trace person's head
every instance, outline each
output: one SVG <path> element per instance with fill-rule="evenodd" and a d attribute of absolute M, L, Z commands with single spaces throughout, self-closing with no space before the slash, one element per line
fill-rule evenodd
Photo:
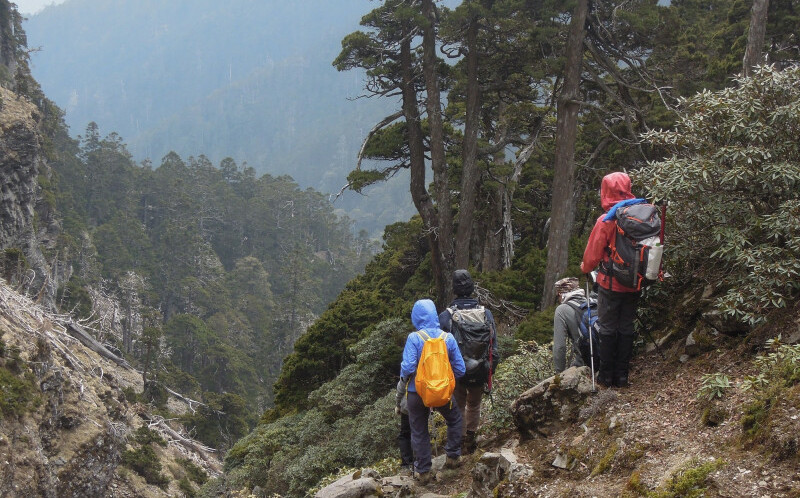
<path fill-rule="evenodd" d="M 601 205 L 604 211 L 607 211 L 616 204 L 621 201 L 635 198 L 631 191 L 631 180 L 627 173 L 621 172 L 614 172 L 603 177 L 601 184 L 600 194 L 601 200 Z"/>
<path fill-rule="evenodd" d="M 418 329 L 440 328 L 440 324 L 434 302 L 429 299 L 422 299 L 415 302 L 412 309 L 411 316 L 412 324 Z"/>
<path fill-rule="evenodd" d="M 578 278 L 574 277 L 568 277 L 559 280 L 554 284 L 555 292 L 560 303 L 564 303 L 564 298 L 570 293 L 579 290 L 579 283 Z"/>
<path fill-rule="evenodd" d="M 475 284 L 467 270 L 459 269 L 454 272 L 453 277 L 453 291 L 456 297 L 468 297 L 473 293 Z"/>

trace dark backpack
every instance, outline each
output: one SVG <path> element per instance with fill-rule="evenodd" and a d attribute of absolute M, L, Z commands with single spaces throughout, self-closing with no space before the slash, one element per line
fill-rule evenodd
<path fill-rule="evenodd" d="M 639 203 L 622 207 L 616 210 L 616 233 L 610 248 L 610 257 L 608 263 L 601 267 L 603 272 L 612 278 L 612 287 L 614 279 L 621 285 L 639 290 L 659 279 L 661 259 L 663 252 L 663 246 L 660 241 L 661 221 L 657 208 L 653 204 Z"/>
<path fill-rule="evenodd" d="M 461 309 L 454 306 L 447 309 L 451 316 L 451 332 L 456 339 L 465 364 L 466 372 L 462 380 L 469 384 L 477 384 L 487 382 L 490 378 L 493 367 L 498 359 L 492 357 L 493 337 L 492 329 L 483 306 L 477 306 L 473 308 Z"/>
<path fill-rule="evenodd" d="M 596 298 L 590 298 L 579 303 L 574 301 L 567 301 L 567 304 L 575 310 L 578 315 L 578 322 L 580 333 L 579 341 L 577 346 L 583 360 L 584 365 L 591 366 L 592 352 L 597 356 L 598 346 L 598 306 Z M 594 366 L 595 370 L 599 368 L 599 361 L 595 361 Z"/>

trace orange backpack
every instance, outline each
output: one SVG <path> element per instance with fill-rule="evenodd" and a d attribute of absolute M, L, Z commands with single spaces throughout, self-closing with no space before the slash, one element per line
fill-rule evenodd
<path fill-rule="evenodd" d="M 418 331 L 419 336 L 423 339 L 424 343 L 418 364 L 415 381 L 416 390 L 426 407 L 439 407 L 449 403 L 455 388 L 455 378 L 449 361 L 449 357 L 445 340 L 448 333 L 442 333 L 438 338 L 432 338 L 423 331 Z"/>

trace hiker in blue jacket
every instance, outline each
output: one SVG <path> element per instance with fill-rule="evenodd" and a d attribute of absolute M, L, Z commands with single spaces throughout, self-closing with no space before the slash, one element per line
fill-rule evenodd
<path fill-rule="evenodd" d="M 429 408 L 425 406 L 421 398 L 416 392 L 415 377 L 424 342 L 423 338 L 416 331 L 409 334 L 404 348 L 400 374 L 407 386 L 407 400 L 409 419 L 411 427 L 411 437 L 415 460 L 414 467 L 421 485 L 427 484 L 431 478 L 431 446 L 428 425 Z M 465 373 L 465 366 L 455 338 L 441 330 L 435 304 L 430 299 L 422 299 L 414 304 L 411 315 L 412 323 L 417 330 L 423 331 L 431 338 L 436 338 L 443 334 L 447 334 L 445 340 L 450 364 L 455 378 L 461 378 Z M 445 466 L 451 468 L 458 465 L 461 452 L 462 434 L 462 415 L 452 398 L 449 403 L 433 409 L 442 414 L 447 424 L 447 441 L 445 445 L 445 451 L 447 455 Z"/>

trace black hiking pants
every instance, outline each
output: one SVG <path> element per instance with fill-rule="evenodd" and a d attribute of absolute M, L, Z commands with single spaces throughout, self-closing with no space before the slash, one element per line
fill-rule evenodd
<path fill-rule="evenodd" d="M 632 353 L 634 334 L 634 322 L 641 292 L 616 292 L 600 287 L 598 295 L 598 313 L 600 373 L 598 379 L 603 385 L 627 385 L 629 366 Z"/>
<path fill-rule="evenodd" d="M 397 440 L 401 456 L 401 465 L 405 467 L 413 468 L 414 456 L 411 439 L 411 427 L 408 414 L 401 413 L 400 420 L 400 429 Z"/>

